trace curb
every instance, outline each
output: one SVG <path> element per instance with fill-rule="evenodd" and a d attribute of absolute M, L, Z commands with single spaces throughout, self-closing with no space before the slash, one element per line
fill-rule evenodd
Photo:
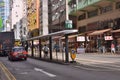
<path fill-rule="evenodd" d="M 61 60 L 51 59 L 53 60 L 48 59 L 40 58 L 29 57 L 29 58 L 39 60 L 49 62 L 60 64 L 65 65 L 69 65 L 70 63 L 69 62 L 65 62 Z"/>

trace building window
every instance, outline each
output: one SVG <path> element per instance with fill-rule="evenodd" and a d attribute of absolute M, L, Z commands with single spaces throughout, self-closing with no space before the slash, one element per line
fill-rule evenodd
<path fill-rule="evenodd" d="M 18 17 L 18 15 L 15 16 Z"/>
<path fill-rule="evenodd" d="M 24 26 L 24 36 L 26 33 L 26 28 Z"/>
<path fill-rule="evenodd" d="M 108 5 L 110 6 L 106 6 L 101 8 L 100 9 L 101 14 L 111 11 L 112 11 L 113 8 L 112 5 Z"/>
<path fill-rule="evenodd" d="M 120 2 L 117 2 L 116 5 L 116 9 L 119 9 L 120 7 Z"/>
<path fill-rule="evenodd" d="M 79 33 L 83 33 L 86 32 L 86 26 L 82 26 L 78 28 L 79 30 L 78 29 Z"/>
<path fill-rule="evenodd" d="M 98 9 L 88 12 L 88 18 L 90 18 L 98 15 Z"/>
<path fill-rule="evenodd" d="M 85 13 L 81 15 L 78 17 L 78 20 L 82 20 L 86 18 L 86 14 Z"/>
<path fill-rule="evenodd" d="M 98 26 L 98 21 L 95 22 L 89 23 L 88 23 L 86 27 L 86 31 L 90 31 L 97 30 L 99 25 Z"/>

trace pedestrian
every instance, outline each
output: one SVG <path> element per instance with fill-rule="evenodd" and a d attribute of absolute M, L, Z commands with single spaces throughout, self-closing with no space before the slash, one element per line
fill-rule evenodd
<path fill-rule="evenodd" d="M 119 53 L 120 49 L 120 44 L 118 44 L 117 46 L 117 50 Z"/>
<path fill-rule="evenodd" d="M 24 46 L 26 51 L 28 52 L 28 43 L 26 42 Z"/>
<path fill-rule="evenodd" d="M 105 53 L 106 51 L 104 44 L 102 47 L 102 52 Z"/>
<path fill-rule="evenodd" d="M 49 49 L 47 45 L 45 44 L 43 47 L 44 57 L 48 57 L 48 55 Z"/>
<path fill-rule="evenodd" d="M 113 42 L 112 41 L 111 48 L 111 53 L 115 53 L 116 51 L 115 50 L 115 46 Z"/>
<path fill-rule="evenodd" d="M 65 52 L 65 45 L 63 48 L 63 52 Z"/>

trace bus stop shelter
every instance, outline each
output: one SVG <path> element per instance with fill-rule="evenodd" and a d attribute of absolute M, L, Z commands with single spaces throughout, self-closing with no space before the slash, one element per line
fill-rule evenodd
<path fill-rule="evenodd" d="M 73 34 L 77 34 L 78 30 L 62 30 L 64 31 L 60 31 L 58 32 L 52 33 L 45 35 L 43 35 L 31 38 L 30 38 L 25 41 L 29 41 L 27 42 L 31 41 L 31 57 L 34 57 L 34 40 L 38 40 L 39 41 L 38 45 L 39 43 L 38 47 L 39 45 L 38 49 L 39 47 L 38 55 L 39 53 L 39 58 L 42 58 L 41 54 L 42 56 L 41 50 L 42 52 L 42 46 L 41 45 L 42 39 L 43 39 L 47 38 L 49 42 L 49 52 L 50 54 L 49 59 L 52 60 L 53 60 L 52 54 L 53 55 L 52 51 L 53 53 L 52 48 L 53 45 L 52 45 L 54 37 L 60 37 L 58 36 L 64 37 L 65 45 L 65 62 L 69 62 L 69 53 L 68 49 L 69 51 L 68 42 L 68 36 L 72 35 Z"/>

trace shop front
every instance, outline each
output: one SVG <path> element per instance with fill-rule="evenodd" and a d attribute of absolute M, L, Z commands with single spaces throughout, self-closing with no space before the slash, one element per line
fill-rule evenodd
<path fill-rule="evenodd" d="M 111 33 L 112 33 L 114 38 L 114 42 L 116 42 L 115 47 L 116 45 L 115 49 L 116 47 L 116 53 L 120 53 L 120 29 L 116 29 L 118 30 L 112 30 Z"/>
<path fill-rule="evenodd" d="M 111 36 L 111 32 L 110 34 L 111 29 L 106 29 L 102 30 L 94 31 L 92 33 L 88 34 L 90 40 L 88 44 L 88 49 L 89 47 L 88 52 L 97 52 L 104 53 L 110 51 L 109 48 L 110 50 L 110 46 L 112 39 L 107 40 L 106 37 L 109 38 L 106 36 Z"/>
<path fill-rule="evenodd" d="M 78 54 L 85 53 L 85 49 L 86 41 L 87 41 L 85 36 L 81 35 L 82 36 L 77 36 L 77 45 L 78 43 L 77 52 Z"/>

